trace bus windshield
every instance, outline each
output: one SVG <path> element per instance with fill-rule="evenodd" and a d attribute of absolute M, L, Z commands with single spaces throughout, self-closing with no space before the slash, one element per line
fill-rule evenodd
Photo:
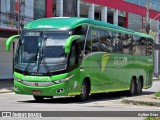
<path fill-rule="evenodd" d="M 69 32 L 68 31 L 54 32 L 31 31 L 23 31 L 21 34 L 17 51 L 16 59 L 15 64 L 15 68 L 20 70 L 32 73 L 32 72 L 44 73 L 53 72 L 66 69 L 67 64 L 67 56 L 65 52 L 64 46 L 66 41 L 69 36 Z"/>

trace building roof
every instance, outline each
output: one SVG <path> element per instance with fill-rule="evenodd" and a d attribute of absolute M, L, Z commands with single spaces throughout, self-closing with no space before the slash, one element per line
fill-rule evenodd
<path fill-rule="evenodd" d="M 116 9 L 127 12 L 143 16 L 144 17 L 146 17 L 146 12 L 147 8 L 143 6 L 141 6 L 131 3 L 127 2 L 124 0 L 114 0 L 116 1 L 110 0 L 83 0 L 86 2 L 97 4 L 103 6 L 105 6 Z M 157 9 L 157 11 L 155 10 L 150 9 L 150 13 L 149 16 L 150 18 L 160 20 L 160 15 L 159 15 L 160 13 Z M 159 16 L 157 16 L 158 14 Z"/>

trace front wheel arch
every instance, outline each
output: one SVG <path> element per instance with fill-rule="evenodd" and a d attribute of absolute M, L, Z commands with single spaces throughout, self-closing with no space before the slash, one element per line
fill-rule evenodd
<path fill-rule="evenodd" d="M 89 99 L 89 96 L 91 87 L 91 83 L 89 78 L 85 78 L 82 82 L 80 95 L 74 96 L 77 98 L 78 98 L 79 101 L 85 101 Z"/>

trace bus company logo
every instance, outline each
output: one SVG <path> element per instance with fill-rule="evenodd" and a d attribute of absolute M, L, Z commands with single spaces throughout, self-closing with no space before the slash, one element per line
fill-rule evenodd
<path fill-rule="evenodd" d="M 23 75 L 22 80 L 33 81 L 50 81 L 50 77 L 43 77 L 29 76 L 24 76 Z"/>
<path fill-rule="evenodd" d="M 102 56 L 101 63 L 101 71 L 102 73 L 105 69 L 109 58 L 110 58 L 111 54 L 105 54 Z"/>
<path fill-rule="evenodd" d="M 114 57 L 113 66 L 116 67 L 121 67 L 127 65 L 128 61 L 128 58 L 126 57 Z"/>
<path fill-rule="evenodd" d="M 100 69 L 100 72 L 104 72 L 105 69 L 108 61 L 111 55 L 112 54 L 104 54 L 101 59 L 101 61 L 97 61 L 98 65 Z"/>
<path fill-rule="evenodd" d="M 34 84 L 35 86 L 39 86 L 39 85 L 36 81 Z"/>

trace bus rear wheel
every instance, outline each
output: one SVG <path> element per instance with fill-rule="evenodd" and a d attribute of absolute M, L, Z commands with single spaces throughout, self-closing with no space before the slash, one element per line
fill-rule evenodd
<path fill-rule="evenodd" d="M 143 85 L 142 80 L 138 80 L 136 93 L 137 95 L 141 95 L 142 93 L 142 87 Z"/>
<path fill-rule="evenodd" d="M 41 102 L 44 100 L 44 96 L 33 96 L 36 101 Z"/>
<path fill-rule="evenodd" d="M 81 89 L 81 94 L 79 96 L 75 96 L 77 97 L 79 101 L 84 101 L 88 100 L 90 91 L 89 89 L 90 87 L 87 81 L 85 81 L 87 80 L 83 81 Z"/>
<path fill-rule="evenodd" d="M 129 93 L 129 96 L 134 96 L 136 93 L 136 81 L 133 79 L 131 82 Z"/>

